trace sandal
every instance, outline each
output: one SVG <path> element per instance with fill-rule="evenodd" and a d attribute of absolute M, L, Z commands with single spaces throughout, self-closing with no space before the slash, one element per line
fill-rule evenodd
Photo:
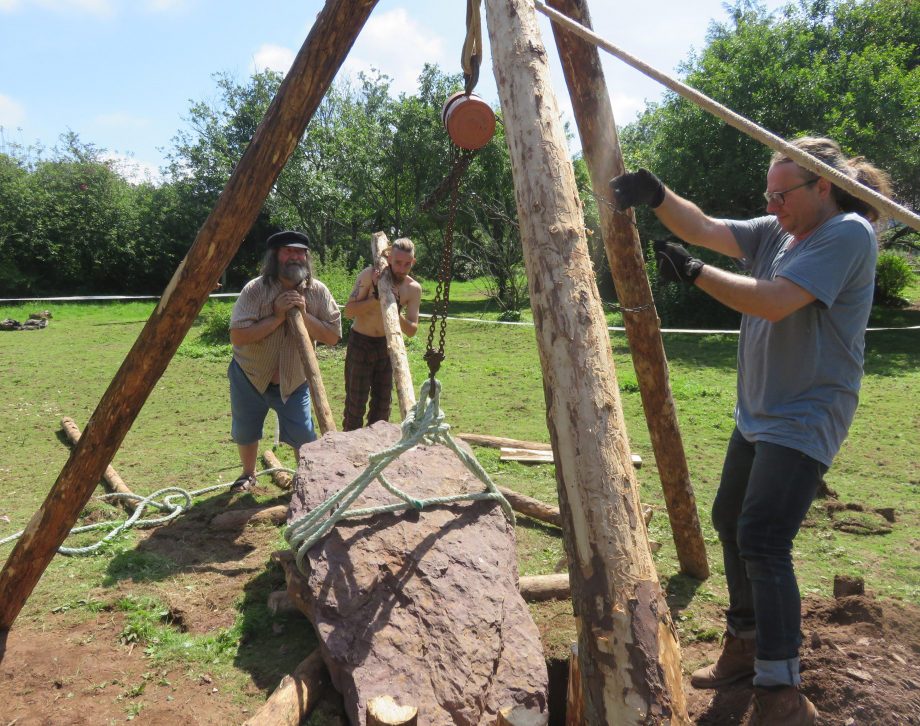
<path fill-rule="evenodd" d="M 237 480 L 230 485 L 230 493 L 239 493 L 249 491 L 256 486 L 256 479 L 254 475 L 241 475 Z"/>

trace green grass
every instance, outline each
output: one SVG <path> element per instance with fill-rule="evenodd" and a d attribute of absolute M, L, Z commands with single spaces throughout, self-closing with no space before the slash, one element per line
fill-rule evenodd
<path fill-rule="evenodd" d="M 860 405 L 850 436 L 826 480 L 844 502 L 858 502 L 869 508 L 894 507 L 899 518 L 889 535 L 858 535 L 834 529 L 834 521 L 816 506 L 796 542 L 796 561 L 803 592 L 830 596 L 834 574 L 857 574 L 880 595 L 920 602 L 920 435 L 920 331 L 867 333 L 866 371 Z M 34 332 L 0 333 L 0 518 L 0 538 L 23 528 L 44 499 L 69 453 L 58 421 L 66 414 L 83 428 L 154 306 L 150 302 L 118 304 L 54 304 L 49 328 Z M 19 619 L 23 625 L 37 627 L 60 615 L 86 617 L 104 607 L 125 612 L 125 638 L 136 638 L 154 662 L 184 662 L 192 672 L 216 671 L 239 688 L 258 667 L 280 675 L 288 664 L 258 643 L 271 638 L 272 617 L 264 605 L 268 592 L 284 584 L 266 558 L 240 594 L 233 626 L 190 636 L 163 615 L 166 588 L 198 586 L 170 558 L 143 550 L 144 533 L 131 532 L 89 558 L 54 558 Z M 678 613 L 677 625 L 683 637 L 710 641 L 718 631 L 718 609 L 727 603 L 718 545 L 708 514 L 717 486 L 725 446 L 733 426 L 736 335 L 665 335 L 665 344 L 682 431 L 713 570 L 712 579 L 702 584 L 677 575 L 677 562 L 628 346 L 623 334 L 612 335 L 612 347 L 630 443 L 646 462 L 638 474 L 641 500 L 657 508 L 649 532 L 665 546 L 654 556 L 659 574 Z M 211 303 L 154 389 L 112 464 L 133 490 L 144 493 L 171 485 L 192 490 L 233 480 L 239 471 L 236 449 L 231 440 L 226 371 L 230 348 L 201 341 L 207 315 L 225 314 L 226 303 Z M 541 371 L 532 327 L 448 322 L 445 360 L 439 376 L 443 384 L 442 406 L 453 429 L 547 443 Z M 557 502 L 554 466 L 499 463 L 496 450 L 477 449 L 477 455 L 498 483 L 548 502 Z M 563 554 L 560 531 L 521 517 L 517 528 L 520 574 L 551 574 Z M 338 419 L 344 402 L 343 381 L 344 347 L 319 347 L 319 359 L 332 409 Z M 489 308 L 475 283 L 453 283 L 450 315 L 497 317 L 498 308 Z M 428 373 L 422 360 L 428 328 L 425 323 L 407 346 L 416 389 Z M 919 325 L 920 311 L 877 308 L 872 325 Z M 534 609 L 535 619 L 550 626 L 567 621 L 570 605 L 563 603 Z M 121 518 L 121 512 L 93 501 L 82 514 L 92 521 Z M 195 504 L 199 516 L 211 515 L 224 501 L 218 497 Z M 2 317 L 24 318 L 39 307 L 4 308 Z M 293 451 L 282 449 L 278 455 L 288 467 L 294 464 Z M 303 634 L 300 650 L 313 647 L 312 634 Z M 435 286 L 425 281 L 425 298 L 430 301 Z M 67 544 L 86 544 L 94 538 L 84 535 Z M 266 439 L 273 437 L 272 419 L 266 422 Z M 256 636 L 244 646 L 244 633 Z M 252 497 L 254 504 L 274 498 Z M 4 560 L 11 544 L 0 548 Z"/>

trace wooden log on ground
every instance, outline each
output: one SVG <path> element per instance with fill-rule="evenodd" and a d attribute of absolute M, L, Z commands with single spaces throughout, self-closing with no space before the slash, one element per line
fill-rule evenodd
<path fill-rule="evenodd" d="M 329 405 L 314 346 L 299 308 L 293 307 L 287 313 L 287 321 L 288 327 L 294 337 L 304 368 L 310 393 L 312 411 L 316 416 L 322 434 L 336 429 L 331 409 Z"/>
<path fill-rule="evenodd" d="M 515 448 L 533 450 L 551 451 L 552 448 L 550 444 L 531 442 L 507 438 L 467 433 L 451 434 L 455 437 L 466 441 L 469 443 L 491 448 Z"/>
<path fill-rule="evenodd" d="M 313 620 L 313 597 L 307 579 L 297 567 L 293 553 L 289 550 L 274 551 L 271 557 L 273 562 L 280 565 L 284 569 L 287 585 L 287 593 L 292 602 L 301 610 L 308 619 Z"/>
<path fill-rule="evenodd" d="M 392 367 L 401 417 L 401 421 L 405 419 L 410 409 L 416 405 L 416 399 L 408 359 L 399 320 L 399 308 L 392 290 L 393 283 L 387 259 L 383 252 L 390 247 L 390 242 L 384 232 L 377 232 L 372 235 L 371 246 L 375 267 L 381 274 L 378 286 L 388 351 Z"/>
<path fill-rule="evenodd" d="M 585 716 L 585 703 L 583 694 L 581 670 L 578 658 L 578 643 L 572 643 L 571 647 L 569 675 L 565 726 L 582 726 L 586 723 Z"/>
<path fill-rule="evenodd" d="M 127 486 L 111 465 L 108 465 L 105 470 L 102 479 L 108 492 L 126 494 L 133 496 L 138 501 L 141 497 L 133 493 Z M 71 418 L 62 416 L 61 425 L 72 445 L 76 446 L 81 438 L 81 434 L 79 428 Z M 126 509 L 133 511 L 133 507 L 130 500 L 122 499 L 118 499 L 119 503 Z"/>
<path fill-rule="evenodd" d="M 498 715 L 497 726 L 547 726 L 549 715 L 532 711 L 522 706 L 512 706 L 501 710 Z"/>
<path fill-rule="evenodd" d="M 620 306 L 628 308 L 652 307 L 633 313 L 624 313 L 623 317 L 649 432 L 673 533 L 681 572 L 697 579 L 707 579 L 710 573 L 705 545 L 669 378 L 668 366 L 638 232 L 632 224 L 634 213 L 631 209 L 626 216 L 617 214 L 602 202 L 597 205 L 605 247 Z M 612 204 L 613 199 L 609 179 L 626 172 L 599 54 L 597 48 L 554 23 L 553 29 L 595 195 Z M 587 0 L 547 0 L 550 6 L 584 25 L 591 26 Z"/>
<path fill-rule="evenodd" d="M 329 673 L 323 661 L 320 649 L 317 648 L 310 656 L 300 663 L 293 673 L 284 677 L 278 686 L 260 710 L 250 719 L 245 722 L 243 726 L 299 726 L 306 718 L 316 705 L 324 689 L 329 683 Z"/>
<path fill-rule="evenodd" d="M 271 475 L 275 484 L 280 488 L 286 490 L 291 489 L 292 477 L 288 472 L 282 471 L 274 471 Z M 263 452 L 263 461 L 267 468 L 278 468 L 283 466 L 272 450 L 268 449 Z"/>
<path fill-rule="evenodd" d="M 366 726 L 416 726 L 418 722 L 418 708 L 414 706 L 399 706 L 391 696 L 385 695 L 368 699 L 366 711 Z"/>
<path fill-rule="evenodd" d="M 252 508 L 228 511 L 215 516 L 209 524 L 210 529 L 218 531 L 230 531 L 240 529 L 246 526 L 260 524 L 277 526 L 286 522 L 289 510 L 289 505 L 285 504 L 262 508 Z"/>
<path fill-rule="evenodd" d="M 534 7 L 529 0 L 485 0 L 488 27 L 497 84 L 514 179 L 517 209 L 547 406 L 547 424 L 552 442 L 572 597 L 585 673 L 586 724 L 689 724 L 681 679 L 679 642 L 655 570 L 642 517 L 635 472 L 632 466 L 606 323 L 591 264 L 578 192 Z"/>
<path fill-rule="evenodd" d="M 29 522 L 0 573 L 0 631 L 9 630 L 47 566 L 70 531 L 142 407 L 258 215 L 268 195 L 374 6 L 377 0 L 328 0 L 321 10 L 305 42 L 281 84 L 276 95 L 185 259 L 181 262 L 160 301 L 96 409 L 42 507 Z"/>
<path fill-rule="evenodd" d="M 552 451 L 532 450 L 506 447 L 502 447 L 499 461 L 516 461 L 522 463 L 555 463 L 555 459 Z M 636 469 L 640 469 L 642 465 L 642 460 L 641 456 L 635 454 L 631 454 L 631 460 L 633 465 Z"/>
<path fill-rule="evenodd" d="M 514 511 L 559 527 L 563 526 L 559 508 L 536 499 L 519 493 L 505 487 L 498 486 L 499 491 L 505 496 Z"/>
<path fill-rule="evenodd" d="M 286 590 L 281 590 L 270 593 L 267 604 L 270 611 L 276 615 L 305 615 L 302 611 L 292 599 Z"/>
<path fill-rule="evenodd" d="M 526 602 L 538 602 L 553 599 L 569 599 L 571 595 L 570 579 L 567 573 L 547 575 L 527 576 L 519 577 L 519 591 Z"/>

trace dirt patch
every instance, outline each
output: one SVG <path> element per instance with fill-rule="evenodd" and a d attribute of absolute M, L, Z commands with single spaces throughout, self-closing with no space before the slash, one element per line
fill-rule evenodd
<path fill-rule="evenodd" d="M 123 723 L 132 715 L 141 723 L 154 725 L 240 723 L 246 718 L 241 706 L 222 694 L 218 683 L 208 675 L 195 676 L 178 669 L 156 669 L 143 659 L 142 648 L 121 645 L 118 639 L 125 623 L 123 613 L 103 613 L 91 619 L 68 625 L 66 616 L 51 617 L 42 631 L 15 627 L 0 644 L 0 723 L 21 726 L 70 725 Z"/>
<path fill-rule="evenodd" d="M 804 601 L 802 629 L 805 637 L 801 654 L 802 689 L 821 712 L 816 726 L 841 726 L 861 724 L 888 726 L 920 723 L 920 608 L 907 604 L 877 601 L 868 596 L 851 596 L 833 600 L 811 598 Z M 749 681 L 716 691 L 694 690 L 687 683 L 688 705 L 692 721 L 700 726 L 734 726 L 741 723 L 749 705 L 751 690 Z M 693 644 L 684 646 L 684 661 L 702 663 L 714 659 L 719 651 L 718 644 Z"/>

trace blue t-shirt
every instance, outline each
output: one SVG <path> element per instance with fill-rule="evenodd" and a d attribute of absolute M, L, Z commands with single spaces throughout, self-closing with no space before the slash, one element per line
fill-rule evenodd
<path fill-rule="evenodd" d="M 864 355 L 864 335 L 872 304 L 878 248 L 872 224 L 852 212 L 831 218 L 804 240 L 790 247 L 793 237 L 782 230 L 775 217 L 769 216 L 746 221 L 726 220 L 744 256 L 737 264 L 758 279 L 771 280 L 782 276 L 806 289 L 818 299 L 775 323 L 759 317 L 743 315 L 739 342 L 737 400 L 734 419 L 742 435 L 749 441 L 767 441 L 796 449 L 830 466 L 846 436 L 857 407 Z"/>

